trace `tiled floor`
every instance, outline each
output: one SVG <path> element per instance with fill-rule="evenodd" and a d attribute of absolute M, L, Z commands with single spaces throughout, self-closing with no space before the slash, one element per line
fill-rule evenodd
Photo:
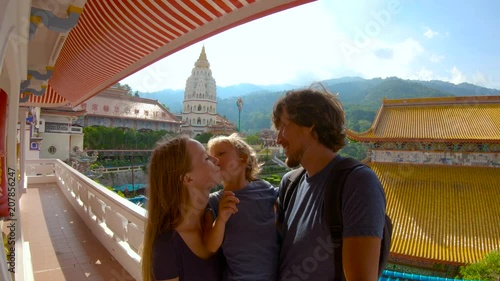
<path fill-rule="evenodd" d="M 22 214 L 24 237 L 29 242 L 32 258 L 32 263 L 35 281 L 57 281 L 66 280 L 70 281 L 89 280 L 95 281 L 99 280 L 108 281 L 131 281 L 135 280 L 109 253 L 95 237 L 80 218 L 59 188 L 56 184 L 32 184 L 27 188 L 27 193 L 22 195 L 20 204 Z"/>

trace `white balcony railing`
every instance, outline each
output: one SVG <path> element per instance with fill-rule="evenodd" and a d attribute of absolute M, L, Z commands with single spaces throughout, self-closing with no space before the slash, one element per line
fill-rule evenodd
<path fill-rule="evenodd" d="M 62 161 L 45 159 L 47 160 L 26 160 L 25 165 L 29 184 L 56 182 L 60 188 L 79 215 L 95 236 L 118 262 L 137 280 L 141 280 L 140 251 L 143 239 L 146 216 L 146 210 L 136 205 L 88 178 Z"/>

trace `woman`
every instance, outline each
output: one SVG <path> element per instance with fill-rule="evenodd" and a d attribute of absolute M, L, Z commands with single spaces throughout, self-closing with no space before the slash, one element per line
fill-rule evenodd
<path fill-rule="evenodd" d="M 220 169 L 216 164 L 218 160 L 208 154 L 202 145 L 198 142 L 185 136 L 180 136 L 164 142 L 159 142 L 153 151 L 148 169 L 149 179 L 148 191 L 149 193 L 147 223 L 145 232 L 142 259 L 142 273 L 144 281 L 163 280 L 198 281 L 221 281 L 221 269 L 217 255 L 207 251 L 202 242 L 202 217 L 208 201 L 210 189 L 221 182 Z"/>
<path fill-rule="evenodd" d="M 223 184 L 223 190 L 210 195 L 209 205 L 213 212 L 205 215 L 205 224 L 204 241 L 207 248 L 210 252 L 216 252 L 222 244 L 222 250 L 227 262 L 223 280 L 232 280 L 265 281 L 277 280 L 279 251 L 278 236 L 276 228 L 274 206 L 277 196 L 277 190 L 266 181 L 257 178 L 260 168 L 257 160 L 255 151 L 236 134 L 212 138 L 208 143 L 209 154 L 218 158 Z"/>

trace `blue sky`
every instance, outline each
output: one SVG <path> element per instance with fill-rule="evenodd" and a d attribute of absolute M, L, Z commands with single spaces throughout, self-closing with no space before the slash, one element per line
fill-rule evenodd
<path fill-rule="evenodd" d="M 500 29 L 500 1 L 492 0 L 467 1 L 429 0 L 411 0 L 349 1 L 319 0 L 247 23 L 197 43 L 174 54 L 120 81 L 129 84 L 134 91 L 151 92 L 167 89 L 184 89 L 186 81 L 204 44 L 214 77 L 218 86 L 228 86 L 243 83 L 266 85 L 286 83 L 302 86 L 319 80 L 349 76 L 358 76 L 366 78 L 397 76 L 406 79 L 430 80 L 435 79 L 456 83 L 467 82 L 490 88 L 500 89 L 500 40 L 497 34 Z"/>

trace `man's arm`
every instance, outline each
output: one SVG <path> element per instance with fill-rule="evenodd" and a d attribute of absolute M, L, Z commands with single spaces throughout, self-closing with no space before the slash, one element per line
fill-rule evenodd
<path fill-rule="evenodd" d="M 352 172 L 347 179 L 344 187 L 343 202 L 343 220 L 344 220 L 342 257 L 344 273 L 346 280 L 352 281 L 363 280 L 377 280 L 381 245 L 381 241 L 385 220 L 385 195 L 382 187 L 375 173 L 371 169 L 363 168 Z"/>
<path fill-rule="evenodd" d="M 369 280 L 377 281 L 378 279 L 379 256 L 380 256 L 381 239 L 377 237 L 347 237 L 343 239 L 342 254 L 342 259 L 345 278 L 349 281 L 355 281 L 360 280 L 364 281 Z"/>

